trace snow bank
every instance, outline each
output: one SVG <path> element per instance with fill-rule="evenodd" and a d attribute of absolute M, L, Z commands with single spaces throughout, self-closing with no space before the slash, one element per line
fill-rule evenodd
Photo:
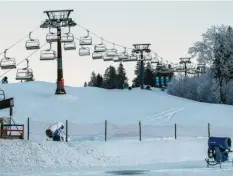
<path fill-rule="evenodd" d="M 148 140 L 143 142 L 126 140 L 122 141 L 99 142 L 67 143 L 62 143 L 46 141 L 42 142 L 22 141 L 0 140 L 0 163 L 4 163 L 4 167 L 0 167 L 0 172 L 10 172 L 40 171 L 48 169 L 64 170 L 100 167 L 119 166 L 129 166 L 146 164 L 182 162 L 191 161 L 203 161 L 206 155 L 206 147 L 207 139 L 198 139 L 194 140 L 188 139 L 184 139 L 180 140 Z"/>

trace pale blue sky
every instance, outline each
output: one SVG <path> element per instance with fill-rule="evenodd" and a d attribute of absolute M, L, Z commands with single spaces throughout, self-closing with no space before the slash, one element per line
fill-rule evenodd
<path fill-rule="evenodd" d="M 187 50 L 195 41 L 200 40 L 202 34 L 206 29 L 212 25 L 233 25 L 233 9 L 232 11 L 233 2 L 215 2 L 173 1 L 169 2 L 149 1 L 148 2 L 142 1 L 119 2 L 93 1 L 82 2 L 78 1 L 64 2 L 59 1 L 47 2 L 43 1 L 39 2 L 0 2 L 1 28 L 0 39 L 0 50 L 2 51 L 27 34 L 31 30 L 40 25 L 47 16 L 42 12 L 45 10 L 68 9 L 72 8 L 74 11 L 71 16 L 77 23 L 87 28 L 91 31 L 108 40 L 127 47 L 131 47 L 135 43 L 151 42 L 151 49 L 166 60 L 173 62 L 177 62 L 179 57 L 187 56 Z M 102 74 L 107 66 L 112 65 L 116 66 L 120 63 L 106 62 L 99 60 L 94 60 L 90 57 L 79 57 L 78 51 L 63 51 L 64 78 L 67 85 L 76 86 L 82 86 L 84 82 L 89 80 L 90 75 L 93 70 Z M 39 61 L 39 52 L 32 56 L 30 61 L 30 65 L 33 69 L 36 80 L 56 82 L 56 61 L 43 62 Z M 17 62 L 21 61 L 33 51 L 25 51 L 25 40 L 9 51 L 8 55 L 15 57 Z M 125 66 L 130 82 L 134 76 L 135 63 L 126 63 Z M 44 29 L 40 29 L 31 35 L 41 40 L 42 45 L 45 41 L 45 35 L 48 30 Z M 71 29 L 75 36 L 79 37 L 87 33 L 79 27 L 75 27 Z M 16 69 L 7 74 L 10 82 L 15 82 Z M 93 37 L 93 43 L 100 43 L 99 38 Z M 106 43 L 110 48 L 112 44 Z M 23 67 L 24 63 L 18 66 Z M 0 70 L 1 74 L 5 71 Z"/>

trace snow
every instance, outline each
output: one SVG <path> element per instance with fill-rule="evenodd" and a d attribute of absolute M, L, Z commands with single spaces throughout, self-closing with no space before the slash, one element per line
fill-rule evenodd
<path fill-rule="evenodd" d="M 154 89 L 151 91 L 136 89 L 130 90 L 106 90 L 98 88 L 85 87 L 66 87 L 67 95 L 58 96 L 54 94 L 55 88 L 55 84 L 42 82 L 33 82 L 29 83 L 17 83 L 0 86 L 5 92 L 7 97 L 15 97 L 14 120 L 18 123 L 26 123 L 27 118 L 30 117 L 30 141 L 24 140 L 0 140 L 0 175 L 34 175 L 110 175 L 114 175 L 120 170 L 145 170 L 145 175 L 170 175 L 174 176 L 183 175 L 227 175 L 233 174 L 233 167 L 229 164 L 224 164 L 222 169 L 217 168 L 206 168 L 206 164 L 204 160 L 207 155 L 207 123 L 211 123 L 211 135 L 226 136 L 232 137 L 233 131 L 231 125 L 233 121 L 232 116 L 233 110 L 232 106 L 202 103 L 168 95 L 158 89 Z M 59 121 L 65 123 L 65 119 L 69 121 L 69 136 L 70 140 L 68 143 L 60 142 L 46 141 L 45 130 L 50 124 Z M 108 120 L 108 140 L 104 143 L 104 121 Z M 139 141 L 138 132 L 138 123 L 139 119 L 142 123 L 142 141 Z M 174 123 L 177 123 L 177 133 L 178 139 L 174 140 Z M 7 116 L 10 110 L 3 110 L 0 116 Z"/>

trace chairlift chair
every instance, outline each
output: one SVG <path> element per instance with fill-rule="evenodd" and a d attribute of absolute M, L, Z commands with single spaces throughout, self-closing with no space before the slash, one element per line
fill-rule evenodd
<path fill-rule="evenodd" d="M 67 28 L 69 29 L 67 33 L 65 33 L 61 34 L 61 38 L 60 42 L 63 43 L 75 42 L 74 41 L 74 36 L 71 32 L 70 34 L 70 27 Z"/>
<path fill-rule="evenodd" d="M 122 62 L 123 60 L 118 57 L 114 57 L 113 60 L 115 62 Z"/>
<path fill-rule="evenodd" d="M 137 61 L 138 60 L 137 56 L 130 56 L 130 60 L 133 61 Z"/>
<path fill-rule="evenodd" d="M 79 50 L 79 56 L 89 56 L 90 54 L 90 48 L 88 47 L 84 47 L 82 46 Z"/>
<path fill-rule="evenodd" d="M 156 66 L 157 68 L 161 69 L 165 66 L 161 63 L 163 62 L 158 62 Z"/>
<path fill-rule="evenodd" d="M 89 31 L 87 29 L 87 35 L 82 37 L 80 37 L 79 44 L 80 45 L 92 45 L 92 39 L 89 35 Z"/>
<path fill-rule="evenodd" d="M 57 35 L 56 33 L 49 33 L 46 35 L 46 39 L 47 43 L 57 42 L 57 38 L 58 40 Z"/>
<path fill-rule="evenodd" d="M 96 59 L 103 59 L 103 53 L 101 52 L 93 52 L 92 54 L 92 58 L 95 60 Z"/>
<path fill-rule="evenodd" d="M 152 59 L 152 55 L 151 54 L 147 54 L 144 56 L 144 60 L 147 61 L 151 61 Z"/>
<path fill-rule="evenodd" d="M 151 61 L 152 65 L 154 62 L 155 64 L 159 63 L 159 61 L 157 57 L 154 57 Z"/>
<path fill-rule="evenodd" d="M 56 51 L 50 49 L 52 48 L 51 43 L 50 44 L 50 48 L 45 50 L 41 51 L 40 56 L 40 60 L 43 60 L 41 61 L 46 60 L 52 60 L 56 59 Z"/>
<path fill-rule="evenodd" d="M 34 81 L 33 71 L 30 67 L 29 69 L 29 61 L 30 60 L 26 59 L 27 62 L 27 66 L 25 68 L 21 68 L 17 70 L 16 76 L 16 80 L 27 81 Z"/>
<path fill-rule="evenodd" d="M 102 43 L 98 44 L 97 43 L 94 47 L 94 52 L 105 52 L 106 50 L 106 46 L 103 42 L 103 39 L 101 38 L 102 39 Z"/>
<path fill-rule="evenodd" d="M 185 72 L 185 70 L 183 66 L 179 64 L 174 68 L 174 72 Z"/>
<path fill-rule="evenodd" d="M 61 35 L 61 41 L 60 39 L 61 43 L 69 43 L 74 42 L 74 35 L 71 33 L 67 33 L 69 34 L 65 33 Z"/>
<path fill-rule="evenodd" d="M 47 43 L 57 42 L 58 36 L 57 38 L 57 33 L 55 33 L 51 32 L 51 28 L 49 28 L 49 32 L 46 36 L 46 39 Z"/>
<path fill-rule="evenodd" d="M 118 58 L 120 60 L 127 60 L 129 57 L 125 47 L 124 49 L 124 52 L 119 53 Z"/>
<path fill-rule="evenodd" d="M 117 50 L 115 49 L 107 49 L 106 54 L 106 56 L 110 57 L 114 57 L 117 56 Z"/>
<path fill-rule="evenodd" d="M 33 32 L 30 32 L 29 35 L 29 40 L 27 40 L 25 46 L 27 50 L 33 50 L 40 49 L 40 43 L 38 39 L 32 39 L 31 37 L 31 33 Z"/>
<path fill-rule="evenodd" d="M 21 68 L 23 69 L 18 69 L 16 75 L 16 80 L 27 81 L 33 81 L 34 80 L 33 77 L 33 72 L 31 68 Z"/>
<path fill-rule="evenodd" d="M 193 75 L 198 74 L 198 71 L 195 69 L 188 69 L 187 72 L 189 74 L 195 74 Z"/>
<path fill-rule="evenodd" d="M 4 57 L 5 58 L 1 59 L 0 63 L 1 69 L 15 69 L 16 67 L 16 63 L 15 58 L 11 58 L 6 56 L 7 49 L 5 49 L 4 53 Z"/>
<path fill-rule="evenodd" d="M 64 45 L 64 50 L 76 50 L 76 43 L 74 42 L 65 42 Z"/>
<path fill-rule="evenodd" d="M 3 100 L 5 100 L 5 94 L 4 90 L 0 88 L 0 101 Z"/>
<path fill-rule="evenodd" d="M 113 61 L 113 57 L 107 56 L 105 55 L 103 58 L 104 61 Z"/>

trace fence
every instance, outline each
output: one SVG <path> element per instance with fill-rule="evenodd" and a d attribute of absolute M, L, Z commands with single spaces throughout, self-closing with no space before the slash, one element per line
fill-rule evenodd
<path fill-rule="evenodd" d="M 65 126 L 65 131 L 67 136 L 70 141 L 93 141 L 100 140 L 105 141 L 113 139 L 133 139 L 141 141 L 144 139 L 153 138 L 171 138 L 175 139 L 183 137 L 207 137 L 216 135 L 217 136 L 226 136 L 231 137 L 233 134 L 233 128 L 229 127 L 213 125 L 209 123 L 205 125 L 193 126 L 185 126 L 180 124 L 166 125 L 158 126 L 160 125 L 144 124 L 140 121 L 136 124 L 116 124 L 110 123 L 106 120 L 100 123 L 76 124 L 67 120 L 64 122 Z M 25 130 L 25 139 L 32 140 L 47 140 L 45 132 L 49 125 L 54 123 L 48 123 L 31 120 L 28 117 L 27 127 Z"/>

